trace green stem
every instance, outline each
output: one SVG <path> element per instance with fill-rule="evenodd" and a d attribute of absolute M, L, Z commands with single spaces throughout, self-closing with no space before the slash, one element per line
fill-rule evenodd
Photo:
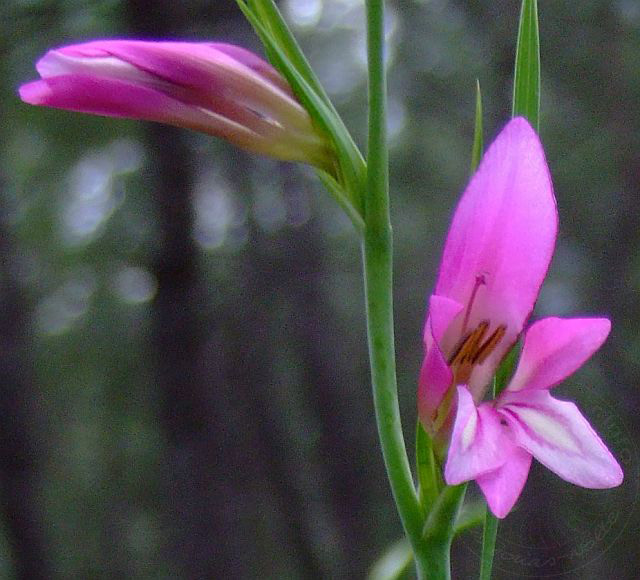
<path fill-rule="evenodd" d="M 366 0 L 367 18 L 369 76 L 369 128 L 367 174 L 367 189 L 365 201 L 365 227 L 363 243 L 363 254 L 368 337 L 374 403 L 380 441 L 389 480 L 400 518 L 414 553 L 420 554 L 423 519 L 409 464 L 402 430 L 397 391 L 393 323 L 392 272 L 392 235 L 389 212 L 388 171 L 388 158 L 386 132 L 386 83 L 383 58 L 383 30 L 384 0 Z"/>
<path fill-rule="evenodd" d="M 480 580 L 490 580 L 492 572 L 492 568 L 496 542 L 498 524 L 498 520 L 487 507 L 485 518 L 483 533 L 482 551 L 481 555 Z"/>
<path fill-rule="evenodd" d="M 363 246 L 364 260 L 368 339 L 374 403 L 380 441 L 386 468 L 396 505 L 406 533 L 415 552 L 417 548 L 415 543 L 420 541 L 423 519 L 420 506 L 414 486 L 408 459 L 402 430 L 397 391 L 395 364 L 391 282 L 391 237 L 389 228 L 382 236 L 367 227 Z"/>
<path fill-rule="evenodd" d="M 490 580 L 491 578 L 498 526 L 498 520 L 491 512 L 487 506 L 484 519 L 482 549 L 480 560 L 480 580 Z M 496 398 L 496 393 L 498 389 L 498 375 L 507 372 L 504 367 L 513 366 L 513 360 L 509 361 L 509 354 L 498 370 L 498 372 L 494 378 L 492 383 L 491 392 L 492 398 Z"/>
<path fill-rule="evenodd" d="M 445 487 L 438 498 L 429 515 L 424 530 L 421 559 L 416 557 L 416 563 L 419 580 L 450 580 L 450 550 L 452 541 L 455 534 L 455 523 L 466 492 L 467 483 L 461 485 Z"/>

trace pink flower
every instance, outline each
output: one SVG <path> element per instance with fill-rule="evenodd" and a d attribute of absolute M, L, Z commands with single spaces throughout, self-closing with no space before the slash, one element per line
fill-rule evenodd
<path fill-rule="evenodd" d="M 599 348 L 609 334 L 610 324 L 607 319 L 544 319 L 533 324 L 525 334 L 521 358 L 509 385 L 495 401 L 482 403 L 500 361 L 517 340 L 531 312 L 552 256 L 557 230 L 557 213 L 550 175 L 539 138 L 524 118 L 512 119 L 489 148 L 458 205 L 446 243 L 435 292 L 430 299 L 424 338 L 426 352 L 420 378 L 418 401 L 421 421 L 442 448 L 449 442 L 444 474 L 446 482 L 452 485 L 475 479 L 479 484 L 493 513 L 502 518 L 510 511 L 524 486 L 533 456 L 565 480 L 590 488 L 609 488 L 620 484 L 623 478 L 620 466 L 573 403 L 556 400 L 547 392 L 584 363 Z"/>
<path fill-rule="evenodd" d="M 326 143 L 313 127 L 310 117 L 294 97 L 288 84 L 273 67 L 249 51 L 233 45 L 214 43 L 164 42 L 126 40 L 101 40 L 51 50 L 36 64 L 41 80 L 25 84 L 19 90 L 21 98 L 28 103 L 100 115 L 151 120 L 192 129 L 223 138 L 240 147 L 286 160 L 303 161 L 325 168 L 331 165 Z"/>

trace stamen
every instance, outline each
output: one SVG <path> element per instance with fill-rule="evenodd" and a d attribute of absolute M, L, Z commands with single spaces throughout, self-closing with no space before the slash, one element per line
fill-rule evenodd
<path fill-rule="evenodd" d="M 473 359 L 473 364 L 482 364 L 502 339 L 506 332 L 506 325 L 500 325 L 476 352 Z"/>
<path fill-rule="evenodd" d="M 479 286 L 486 285 L 486 280 L 484 274 L 477 274 L 475 278 L 475 283 L 470 296 L 465 313 L 463 321 L 462 326 L 461 334 L 465 335 L 472 308 Z"/>
<path fill-rule="evenodd" d="M 469 333 L 462 339 L 454 350 L 448 361 L 454 375 L 453 384 L 460 384 L 467 383 L 475 365 L 483 364 L 488 357 L 504 337 L 506 333 L 506 325 L 499 325 L 485 341 L 485 337 L 490 325 L 489 321 L 485 320 L 480 323 L 474 330 Z"/>
<path fill-rule="evenodd" d="M 460 341 L 449 360 L 449 366 L 453 366 L 461 364 L 465 362 L 471 362 L 474 354 L 482 340 L 487 330 L 489 325 L 488 321 L 482 321 L 477 327 Z"/>

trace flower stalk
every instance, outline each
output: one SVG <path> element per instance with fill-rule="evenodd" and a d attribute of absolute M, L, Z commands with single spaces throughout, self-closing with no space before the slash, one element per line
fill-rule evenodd
<path fill-rule="evenodd" d="M 399 409 L 395 362 L 392 281 L 392 233 L 389 210 L 387 138 L 386 133 L 386 82 L 384 64 L 384 0 L 366 0 L 367 21 L 369 102 L 369 125 L 367 171 L 367 187 L 365 197 L 365 226 L 363 240 L 363 255 L 368 337 L 373 394 L 379 436 L 388 477 L 401 521 L 414 553 L 422 578 L 427 570 L 427 557 L 422 540 L 423 515 L 413 481 L 406 450 Z"/>

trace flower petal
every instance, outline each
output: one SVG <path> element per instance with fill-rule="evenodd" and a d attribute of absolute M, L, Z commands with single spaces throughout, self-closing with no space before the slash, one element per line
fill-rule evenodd
<path fill-rule="evenodd" d="M 418 413 L 421 421 L 428 433 L 434 435 L 436 429 L 435 425 L 439 408 L 447 392 L 451 386 L 453 375 L 442 354 L 437 344 L 435 343 L 427 352 L 420 371 L 418 394 Z M 438 423 L 443 424 L 445 418 L 441 417 Z M 441 412 L 448 412 L 444 408 Z"/>
<path fill-rule="evenodd" d="M 462 311 L 463 305 L 456 301 L 446 297 L 433 294 L 429 300 L 429 307 L 427 320 L 425 324 L 424 335 L 425 346 L 427 350 L 431 347 L 432 339 L 438 343 L 443 351 L 447 351 L 448 348 L 442 344 L 443 339 L 446 332 L 454 318 Z"/>
<path fill-rule="evenodd" d="M 515 447 L 507 462 L 502 466 L 492 472 L 479 476 L 475 479 L 482 491 L 493 514 L 499 518 L 504 518 L 511 510 L 519 497 L 526 482 L 533 456 L 522 448 Z"/>
<path fill-rule="evenodd" d="M 226 44 L 124 40 L 100 40 L 60 48 L 47 52 L 38 62 L 36 67 L 42 77 L 41 81 L 24 85 L 20 89 L 21 98 L 29 103 L 97 114 L 158 121 L 193 129 L 224 138 L 243 148 L 287 160 L 307 162 L 328 170 L 333 169 L 330 150 L 324 136 L 317 132 L 307 112 L 294 97 L 285 80 L 266 62 L 246 50 Z"/>
<path fill-rule="evenodd" d="M 533 307 L 552 255 L 557 231 L 557 214 L 551 179 L 540 140 L 524 118 L 515 118 L 509 122 L 489 148 L 457 207 L 446 243 L 435 293 L 467 305 L 473 296 L 473 305 L 468 315 L 467 328 L 472 328 L 485 319 L 491 321 L 492 327 L 503 324 L 507 327 L 505 337 L 469 382 L 473 393 L 475 384 L 486 384 L 500 361 L 519 334 Z M 457 336 L 461 336 L 465 314 L 458 322 Z"/>
<path fill-rule="evenodd" d="M 614 487 L 622 483 L 623 473 L 618 463 L 588 422 L 573 403 L 555 399 L 545 390 L 529 390 L 514 392 L 504 392 L 500 399 L 498 411 L 511 425 L 516 442 L 552 471 L 565 480 L 583 487 L 597 489 Z"/>
<path fill-rule="evenodd" d="M 444 473 L 447 484 L 455 485 L 493 471 L 508 461 L 515 447 L 513 442 L 501 424 L 501 418 L 492 405 L 484 404 L 476 408 L 472 397 L 466 387 L 460 385 L 457 389 L 458 399 L 456 416 Z"/>
<path fill-rule="evenodd" d="M 277 70 L 267 62 L 250 51 L 239 46 L 226 43 L 207 43 L 207 45 L 213 49 L 228 55 L 237 61 L 248 67 L 275 85 L 288 94 L 293 95 L 292 90 Z"/>
<path fill-rule="evenodd" d="M 576 370 L 602 345 L 609 333 L 611 325 L 609 319 L 574 319 L 546 318 L 535 323 L 526 331 L 522 352 L 518 366 L 507 390 L 511 391 L 541 389 L 550 389 Z"/>
<path fill-rule="evenodd" d="M 429 304 L 429 312 L 424 331 L 425 357 L 420 373 L 418 395 L 418 409 L 420 418 L 427 431 L 433 435 L 438 409 L 452 383 L 453 375 L 443 355 L 440 343 L 445 332 L 454 318 L 463 309 L 462 305 L 450 299 L 432 294 Z M 444 424 L 444 417 L 440 417 L 439 425 Z M 448 413 L 448 409 L 441 409 L 442 413 Z"/>
<path fill-rule="evenodd" d="M 214 43 L 170 42 L 157 42 L 130 40 L 102 40 L 63 49 L 69 55 L 72 48 L 76 52 L 88 49 L 103 51 L 173 85 L 183 87 L 196 96 L 206 95 L 218 105 L 221 101 L 234 101 L 251 108 L 267 118 L 275 118 L 280 122 L 287 122 L 299 129 L 309 130 L 308 115 L 290 93 L 281 89 L 284 80 L 275 85 L 271 80 L 272 73 L 268 76 L 263 76 L 253 60 L 251 66 L 246 65 L 247 57 L 237 60 L 237 51 L 234 56 L 229 49 L 219 50 Z M 201 106 L 211 106 L 205 102 Z M 263 67 L 270 67 L 265 62 Z M 262 60 L 255 56 L 254 60 Z"/>
<path fill-rule="evenodd" d="M 20 87 L 19 92 L 22 99 L 28 103 L 99 115 L 142 119 L 161 122 L 190 128 L 223 138 L 243 147 L 261 152 L 265 149 L 264 138 L 245 127 L 209 111 L 187 105 L 161 92 L 140 84 L 134 84 L 127 81 L 78 75 L 62 75 L 28 83 Z"/>

